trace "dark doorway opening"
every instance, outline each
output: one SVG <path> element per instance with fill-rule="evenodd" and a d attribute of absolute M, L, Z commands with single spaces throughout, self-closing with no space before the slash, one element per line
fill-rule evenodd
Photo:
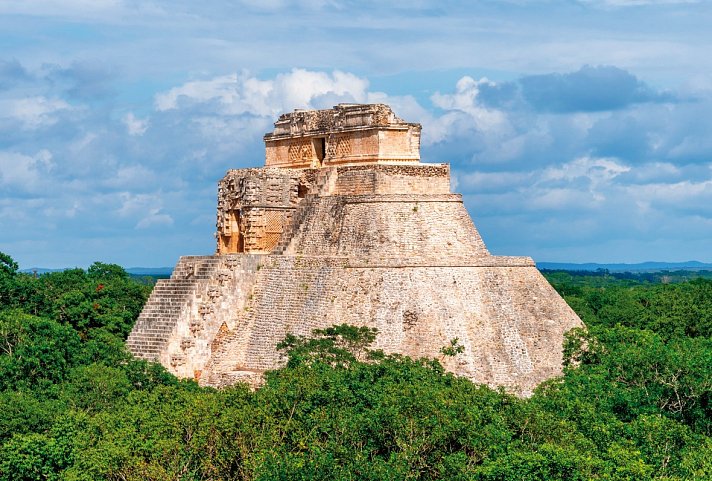
<path fill-rule="evenodd" d="M 318 163 L 318 167 L 321 167 L 326 153 L 326 138 L 316 138 L 313 142 L 316 155 Z"/>

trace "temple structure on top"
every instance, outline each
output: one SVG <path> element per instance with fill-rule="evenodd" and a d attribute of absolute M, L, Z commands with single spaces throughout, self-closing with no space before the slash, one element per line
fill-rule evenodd
<path fill-rule="evenodd" d="M 157 283 L 126 344 L 137 357 L 159 361 L 177 376 L 197 378 L 202 385 L 222 386 L 243 380 L 258 385 L 264 371 L 284 365 L 275 345 L 289 333 L 308 336 L 313 329 L 344 323 L 379 329 L 374 348 L 415 357 L 438 357 L 448 370 L 477 381 L 526 395 L 540 382 L 561 373 L 563 333 L 583 323 L 539 273 L 530 257 L 491 256 L 457 193 L 451 193 L 449 164 L 421 164 L 419 152 L 421 126 L 398 118 L 388 106 L 343 104 L 327 110 L 297 111 L 279 116 L 273 132 L 265 134 L 265 167 L 229 170 L 218 185 L 216 255 L 181 257 L 170 279 Z M 444 358 L 439 350 L 457 338 L 465 350 L 456 356 Z"/>
<path fill-rule="evenodd" d="M 421 125 L 414 123 L 408 123 L 397 117 L 387 105 L 379 104 L 360 105 L 356 104 L 341 104 L 329 110 L 300 110 L 281 115 L 275 125 L 274 131 L 265 135 L 266 157 L 265 166 L 270 167 L 293 168 L 315 168 L 350 164 L 404 162 L 419 162 L 420 135 Z"/>

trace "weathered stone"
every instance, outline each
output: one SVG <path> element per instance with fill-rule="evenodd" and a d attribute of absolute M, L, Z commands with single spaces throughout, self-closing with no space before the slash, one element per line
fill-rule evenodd
<path fill-rule="evenodd" d="M 287 333 L 309 335 L 313 329 L 343 323 L 375 327 L 380 331 L 374 346 L 388 352 L 440 358 L 447 369 L 473 380 L 527 395 L 539 382 L 561 373 L 563 333 L 583 324 L 540 274 L 530 258 L 491 256 L 457 194 L 450 193 L 449 167 L 445 164 L 419 164 L 419 125 L 404 123 L 386 105 L 341 105 L 327 111 L 299 111 L 281 116 L 273 133 L 266 135 L 267 168 L 230 170 L 218 185 L 217 256 L 182 257 L 170 280 L 158 282 L 127 343 L 136 356 L 159 361 L 172 372 L 183 377 L 199 376 L 202 385 L 222 386 L 242 380 L 258 385 L 263 371 L 281 366 L 284 360 L 274 347 Z M 454 357 L 443 357 L 439 350 L 456 337 L 465 350 Z"/>
<path fill-rule="evenodd" d="M 275 125 L 274 131 L 265 135 L 266 167 L 315 168 L 341 164 L 385 162 L 418 162 L 421 125 L 412 123 L 408 123 L 397 117 L 387 105 L 379 104 L 356 105 L 352 104 L 341 104 L 329 110 L 306 111 L 300 110 L 281 115 Z"/>

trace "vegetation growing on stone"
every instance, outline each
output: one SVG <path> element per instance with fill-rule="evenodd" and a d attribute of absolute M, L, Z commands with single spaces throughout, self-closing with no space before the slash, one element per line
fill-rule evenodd
<path fill-rule="evenodd" d="M 9 255 L 0 259 L 0 480 L 269 480 L 273 479 L 376 480 L 388 479 L 507 480 L 712 480 L 712 339 L 710 335 L 712 281 L 703 279 L 675 284 L 622 284 L 549 277 L 590 328 L 571 332 L 565 343 L 565 375 L 541 385 L 530 398 L 523 399 L 448 374 L 437 359 L 415 359 L 368 350 L 374 331 L 345 325 L 319 330 L 310 337 L 288 336 L 279 346 L 288 359 L 287 367 L 268 373 L 265 385 L 254 392 L 242 385 L 216 390 L 177 380 L 158 365 L 135 360 L 124 350 L 124 340 L 151 289 L 131 280 L 119 266 L 96 263 L 88 271 L 77 269 L 35 277 L 20 273 Z M 443 355 L 458 357 L 456 339 Z"/>

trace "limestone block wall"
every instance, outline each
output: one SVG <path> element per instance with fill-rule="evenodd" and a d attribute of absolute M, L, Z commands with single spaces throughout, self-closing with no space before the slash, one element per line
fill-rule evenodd
<path fill-rule="evenodd" d="M 379 150 L 379 134 L 377 130 L 373 129 L 368 130 L 350 131 L 347 133 L 334 135 L 327 147 L 327 152 L 335 154 L 328 156 L 325 160 L 325 166 L 338 164 L 349 163 L 368 162 L 366 161 L 376 162 L 381 156 Z"/>
<path fill-rule="evenodd" d="M 330 259 L 315 257 L 270 256 L 260 274 L 259 285 L 243 327 L 227 334 L 215 351 L 202 380 L 205 385 L 223 385 L 281 365 L 284 361 L 273 347 L 288 333 L 307 335 L 314 329 L 344 322 L 378 328 L 379 332 L 375 347 L 416 357 L 442 357 L 438 351 L 456 337 L 465 348 L 465 352 L 453 358 L 442 359 L 447 369 L 478 382 L 506 386 L 515 392 L 526 395 L 541 381 L 560 373 L 563 332 L 582 323 L 533 266 L 522 263 L 515 267 L 479 266 L 476 259 L 469 265 L 423 265 L 412 267 L 355 267 Z"/>
<path fill-rule="evenodd" d="M 269 167 L 294 168 L 316 168 L 320 167 L 325 155 L 324 152 L 324 145 L 320 138 L 304 137 L 288 138 L 272 141 L 266 148 L 265 165 Z"/>
<path fill-rule="evenodd" d="M 411 131 L 408 127 L 400 128 L 360 129 L 337 133 L 327 132 L 310 135 L 271 140 L 267 145 L 266 152 L 265 165 L 269 167 L 294 168 L 315 168 L 346 164 L 356 164 L 386 162 L 404 162 L 417 163 L 419 159 L 420 133 Z"/>
<path fill-rule="evenodd" d="M 386 161 L 397 161 L 401 162 L 412 161 L 419 161 L 420 157 L 420 131 L 405 128 L 398 130 L 393 129 L 387 130 L 380 130 L 378 133 L 379 155 L 379 160 Z"/>
<path fill-rule="evenodd" d="M 445 164 L 419 164 L 417 165 L 389 165 L 341 167 L 337 169 L 337 175 L 332 195 L 388 194 L 446 194 L 450 193 L 449 165 Z"/>
<path fill-rule="evenodd" d="M 375 262 L 382 257 L 408 257 L 437 258 L 457 256 L 485 256 L 490 255 L 462 203 L 461 196 L 456 194 L 428 195 L 391 194 L 387 195 L 344 195 L 308 198 L 300 208 L 300 223 L 284 252 L 289 255 L 368 257 Z"/>

